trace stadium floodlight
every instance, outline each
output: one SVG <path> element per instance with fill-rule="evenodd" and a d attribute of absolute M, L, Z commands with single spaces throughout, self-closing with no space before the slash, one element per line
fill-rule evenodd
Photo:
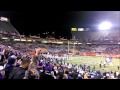
<path fill-rule="evenodd" d="M 109 22 L 104 22 L 99 25 L 99 30 L 107 30 L 111 28 L 112 26 L 113 25 Z"/>

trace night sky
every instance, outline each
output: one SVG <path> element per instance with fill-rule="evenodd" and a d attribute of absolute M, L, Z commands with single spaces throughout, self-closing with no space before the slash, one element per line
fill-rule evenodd
<path fill-rule="evenodd" d="M 73 27 L 78 27 L 76 28 L 85 27 L 92 27 L 96 26 L 101 22 L 105 20 L 107 20 L 113 22 L 114 22 L 115 25 L 117 25 L 119 20 L 118 20 L 120 16 L 117 11 L 113 13 L 112 11 L 93 11 L 60 11 L 0 11 L 0 16 L 4 16 L 10 18 L 12 24 L 20 33 L 21 34 L 30 35 L 28 34 L 34 35 L 38 35 L 39 33 L 41 34 L 47 32 L 51 32 L 55 31 L 57 39 L 60 35 L 61 37 L 70 38 L 70 29 Z"/>

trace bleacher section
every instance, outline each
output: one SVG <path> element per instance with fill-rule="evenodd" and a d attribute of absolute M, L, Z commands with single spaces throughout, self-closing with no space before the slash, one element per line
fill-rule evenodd
<path fill-rule="evenodd" d="M 0 20 L 0 33 L 2 34 L 6 34 L 13 35 L 20 36 L 19 32 L 15 29 L 9 21 L 4 21 Z"/>

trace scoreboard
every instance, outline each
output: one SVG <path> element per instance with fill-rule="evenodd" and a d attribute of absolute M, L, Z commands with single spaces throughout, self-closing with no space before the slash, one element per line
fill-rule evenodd
<path fill-rule="evenodd" d="M 71 31 L 75 32 L 73 31 L 78 31 L 77 28 L 71 28 Z"/>
<path fill-rule="evenodd" d="M 89 29 L 83 28 L 71 28 L 72 38 L 73 39 L 77 39 L 77 40 L 81 38 L 82 39 L 80 36 L 84 37 L 82 36 L 84 36 L 83 32 Z"/>
<path fill-rule="evenodd" d="M 89 31 L 91 29 L 87 28 L 71 28 L 71 32 L 82 31 Z"/>

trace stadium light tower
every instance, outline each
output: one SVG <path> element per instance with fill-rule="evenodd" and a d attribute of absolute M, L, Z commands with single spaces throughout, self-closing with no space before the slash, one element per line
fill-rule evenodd
<path fill-rule="evenodd" d="M 107 30 L 111 28 L 112 26 L 112 24 L 111 23 L 106 21 L 107 22 L 103 22 L 99 25 L 98 29 L 99 27 L 99 30 Z"/>

